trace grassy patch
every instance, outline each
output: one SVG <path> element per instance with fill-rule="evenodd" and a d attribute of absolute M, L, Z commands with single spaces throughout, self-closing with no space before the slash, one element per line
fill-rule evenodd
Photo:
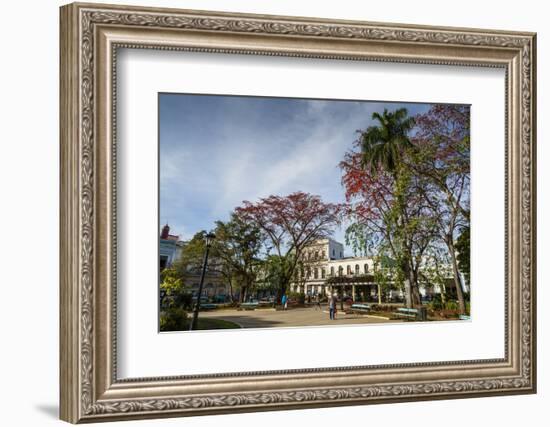
<path fill-rule="evenodd" d="M 370 311 L 369 310 L 368 315 L 372 315 L 385 318 L 391 320 L 392 318 L 392 313 L 387 311 Z"/>

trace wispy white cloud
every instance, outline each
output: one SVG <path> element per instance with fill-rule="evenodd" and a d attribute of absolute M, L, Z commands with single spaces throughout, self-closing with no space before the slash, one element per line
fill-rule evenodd
<path fill-rule="evenodd" d="M 344 200 L 338 164 L 346 151 L 350 149 L 356 136 L 355 130 L 369 126 L 371 113 L 382 109 L 388 104 L 316 100 L 301 100 L 180 95 L 161 96 L 160 195 L 161 221 L 168 221 L 174 233 L 190 238 L 196 231 L 212 228 L 215 220 L 226 220 L 230 212 L 244 200 L 254 201 L 272 194 L 285 195 L 297 191 L 305 191 L 320 195 L 325 201 L 339 202 Z M 336 237 L 342 238 L 343 232 L 339 230 Z"/>

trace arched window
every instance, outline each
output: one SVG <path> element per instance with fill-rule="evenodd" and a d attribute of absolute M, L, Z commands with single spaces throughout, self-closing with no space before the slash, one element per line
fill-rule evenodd
<path fill-rule="evenodd" d="M 367 274 L 368 272 L 368 265 L 366 262 L 364 265 L 364 273 Z"/>
<path fill-rule="evenodd" d="M 347 273 L 345 274 L 350 275 L 352 274 L 351 266 L 349 264 L 347 267 L 347 271 L 346 269 Z"/>
<path fill-rule="evenodd" d="M 326 275 L 326 271 L 325 268 L 322 268 L 321 271 L 321 278 L 324 279 L 325 279 Z"/>
<path fill-rule="evenodd" d="M 311 271 L 310 267 L 307 267 L 306 270 L 306 275 L 308 279 L 311 277 Z"/>
<path fill-rule="evenodd" d="M 343 275 L 343 266 L 340 266 L 338 270 L 338 275 L 341 276 Z"/>
<path fill-rule="evenodd" d="M 330 270 L 330 275 L 333 276 L 334 276 L 334 267 L 331 267 Z"/>
<path fill-rule="evenodd" d="M 314 268 L 314 278 L 317 279 L 318 279 L 318 269 L 316 268 Z"/>
<path fill-rule="evenodd" d="M 321 253 L 322 260 L 323 259 L 327 258 L 326 257 L 326 252 L 323 250 Z"/>
<path fill-rule="evenodd" d="M 317 260 L 319 257 L 319 251 L 315 251 L 314 259 Z"/>
<path fill-rule="evenodd" d="M 357 263 L 355 266 L 355 274 L 358 275 L 360 274 L 360 267 Z"/>

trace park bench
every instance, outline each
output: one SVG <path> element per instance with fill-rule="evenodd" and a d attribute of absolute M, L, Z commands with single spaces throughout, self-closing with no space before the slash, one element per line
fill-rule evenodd
<path fill-rule="evenodd" d="M 253 310 L 257 308 L 258 306 L 258 302 L 248 302 L 246 303 L 242 303 L 240 304 L 240 308 L 244 310 Z"/>
<path fill-rule="evenodd" d="M 217 304 L 209 303 L 201 303 L 200 308 L 202 310 L 212 310 L 217 308 Z"/>
<path fill-rule="evenodd" d="M 370 310 L 371 307 L 367 304 L 364 304 L 356 303 L 351 305 L 351 311 L 354 313 L 362 313 L 367 314 Z"/>
<path fill-rule="evenodd" d="M 273 302 L 265 300 L 261 300 L 258 302 L 258 306 L 263 307 L 269 307 L 273 306 Z"/>
<path fill-rule="evenodd" d="M 426 308 L 398 308 L 394 315 L 400 318 L 405 318 L 408 320 L 420 320 L 422 321 L 427 320 L 426 312 Z"/>

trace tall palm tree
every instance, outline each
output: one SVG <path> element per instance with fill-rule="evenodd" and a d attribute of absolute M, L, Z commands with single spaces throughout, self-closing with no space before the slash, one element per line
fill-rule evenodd
<path fill-rule="evenodd" d="M 413 147 L 408 134 L 415 124 L 414 117 L 409 117 L 406 107 L 390 112 L 385 108 L 382 114 L 375 112 L 371 118 L 379 123 L 369 127 L 361 134 L 360 139 L 362 154 L 362 167 L 369 170 L 374 174 L 380 171 L 385 171 L 393 177 L 393 186 L 396 191 L 400 175 L 400 165 L 404 151 Z M 412 255 L 407 247 L 405 236 L 400 236 L 401 246 L 405 251 L 400 258 L 401 269 L 404 275 L 406 304 L 409 308 L 420 303 L 420 296 L 415 282 L 411 275 L 412 269 L 410 263 Z M 406 208 L 406 202 L 401 192 L 393 191 L 398 194 L 396 199 L 399 216 L 397 223 L 398 227 L 404 227 L 404 212 Z"/>
<path fill-rule="evenodd" d="M 374 125 L 367 128 L 367 130 L 361 133 L 360 140 L 363 155 L 362 160 L 363 167 L 369 168 L 374 172 L 380 168 L 395 176 L 397 167 L 399 164 L 403 150 L 412 147 L 408 134 L 415 124 L 414 118 L 409 116 L 406 108 L 401 108 L 391 112 L 384 108 L 382 115 L 375 111 L 372 115 L 372 119 L 377 121 L 379 125 Z"/>

